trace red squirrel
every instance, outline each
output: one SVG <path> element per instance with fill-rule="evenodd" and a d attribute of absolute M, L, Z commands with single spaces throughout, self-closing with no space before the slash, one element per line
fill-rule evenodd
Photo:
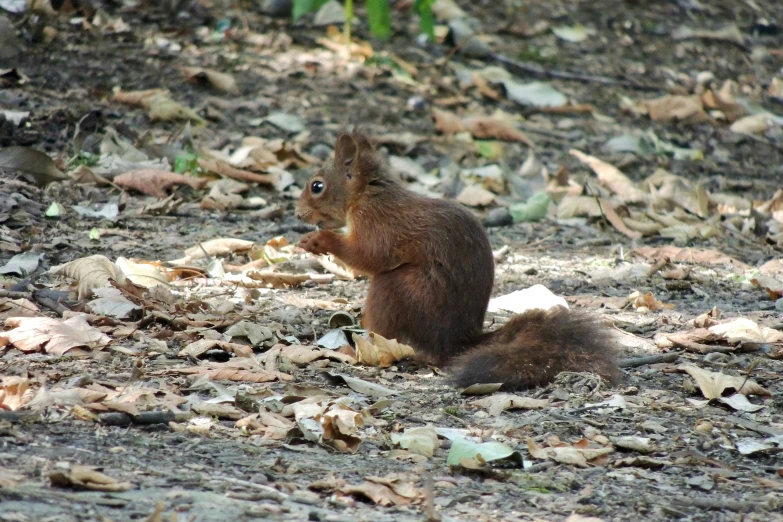
<path fill-rule="evenodd" d="M 333 254 L 347 265 L 371 278 L 362 318 L 362 326 L 385 337 L 411 345 L 420 361 L 446 367 L 456 385 L 467 386 L 476 383 L 502 383 L 504 390 L 525 389 L 550 383 L 560 371 L 593 372 L 612 382 L 619 377 L 612 346 L 612 331 L 585 313 L 558 307 L 546 311 L 535 309 L 515 316 L 499 329 L 483 333 L 483 323 L 494 281 L 494 259 L 487 232 L 473 214 L 457 202 L 424 197 L 404 188 L 391 175 L 365 134 L 356 131 L 338 135 L 333 162 L 322 167 L 304 188 L 296 207 L 296 217 L 321 229 L 303 236 L 298 246 L 314 254 Z"/>

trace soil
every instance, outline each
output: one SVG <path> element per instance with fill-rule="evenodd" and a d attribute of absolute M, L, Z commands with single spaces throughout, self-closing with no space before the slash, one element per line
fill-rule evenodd
<path fill-rule="evenodd" d="M 167 520 L 232 520 L 413 521 L 435 514 L 445 521 L 563 520 L 573 513 L 605 520 L 782 521 L 783 467 L 775 451 L 741 455 L 737 442 L 783 435 L 783 362 L 767 357 L 775 347 L 763 346 L 762 351 L 700 354 L 683 351 L 677 360 L 626 368 L 622 382 L 612 387 L 581 375 L 562 376 L 555 384 L 523 394 L 553 401 L 545 409 L 505 411 L 497 418 L 474 406 L 434 368 L 403 364 L 384 369 L 335 363 L 289 367 L 294 384 L 354 398 L 367 408 L 375 401 L 322 378 L 323 370 L 352 375 L 396 390 L 395 402 L 377 414 L 356 454 L 340 453 L 294 436 L 280 441 L 245 435 L 223 416 L 203 435 L 167 423 L 113 426 L 80 417 L 68 404 L 38 412 L 0 412 L 0 521 L 147 520 L 160 500 Z M 309 154 L 328 153 L 340 128 L 359 122 L 376 135 L 409 132 L 429 138 L 413 147 L 385 145 L 384 153 L 411 157 L 428 170 L 454 162 L 468 168 L 486 163 L 480 156 L 455 152 L 436 131 L 429 110 L 450 93 L 460 94 L 448 63 L 482 64 L 451 52 L 449 44 L 416 44 L 416 25 L 407 14 L 393 10 L 394 39 L 373 44 L 375 49 L 392 50 L 418 68 L 421 84 L 440 83 L 440 91 L 406 88 L 387 74 L 337 66 L 316 42 L 325 29 L 313 27 L 309 16 L 298 24 L 260 14 L 257 2 L 225 7 L 186 1 L 176 14 L 143 2 L 135 8 L 107 4 L 105 11 L 130 25 L 130 32 L 106 35 L 69 15 L 40 22 L 59 32 L 54 43 L 35 42 L 34 23 L 21 26 L 22 54 L 0 64 L 0 69 L 14 68 L 28 79 L 0 89 L 0 108 L 32 112 L 26 127 L 0 126 L 0 146 L 27 145 L 68 161 L 76 128 L 99 135 L 111 127 L 131 137 L 192 134 L 193 140 L 216 149 L 245 137 L 289 138 L 281 129 L 257 120 L 278 111 L 302 117 L 310 134 L 301 140 Z M 574 148 L 606 159 L 638 183 L 661 167 L 707 187 L 757 200 L 769 200 L 783 179 L 783 134 L 779 130 L 755 137 L 732 133 L 724 125 L 651 121 L 620 110 L 622 96 L 637 100 L 664 95 L 698 72 L 766 87 L 783 66 L 783 3 L 773 2 L 598 1 L 588 2 L 459 2 L 480 21 L 493 49 L 521 62 L 553 49 L 543 67 L 646 84 L 653 90 L 556 79 L 549 80 L 558 90 L 612 118 L 611 122 L 580 114 L 557 115 L 527 109 L 524 129 L 536 143 L 538 158 L 554 172 L 561 166 L 581 180 L 590 174 L 568 151 Z M 745 283 L 731 266 L 694 266 L 687 286 L 656 276 L 598 283 L 587 274 L 593 269 L 625 265 L 634 247 L 670 245 L 672 240 L 655 236 L 632 241 L 603 222 L 543 222 L 488 229 L 494 249 L 509 248 L 498 263 L 494 296 L 540 283 L 571 300 L 597 297 L 595 312 L 613 318 L 619 328 L 647 340 L 620 356 L 630 358 L 658 353 L 651 340 L 656 333 L 684 330 L 687 322 L 717 307 L 725 317 L 746 317 L 775 328 L 783 319 L 765 290 Z M 283 208 L 274 218 L 260 219 L 249 212 L 201 210 L 199 191 L 176 189 L 187 202 L 168 216 L 124 217 L 113 224 L 66 213 L 59 221 L 40 215 L 54 200 L 63 205 L 105 201 L 118 190 L 56 182 L 43 189 L 8 177 L 0 197 L 24 193 L 35 207 L 11 229 L 22 246 L 40 248 L 43 265 L 30 284 L 56 286 L 49 267 L 91 255 L 161 260 L 179 258 L 185 249 L 217 237 L 242 238 L 262 245 L 279 234 L 292 243 L 311 228 L 295 220 L 292 195 L 255 185 L 249 192 Z M 80 359 L 7 350 L 0 355 L 0 376 L 30 375 L 32 388 L 97 384 L 120 387 L 134 383 L 207 399 L 219 393 L 210 387 L 188 391 L 195 379 L 159 371 L 194 363 L 175 356 L 184 344 L 173 339 L 163 354 L 126 336 L 96 356 Z M 246 318 L 307 342 L 325 333 L 332 310 L 291 305 L 291 299 L 342 300 L 341 308 L 356 315 L 368 288 L 366 279 L 271 290 L 178 289 L 200 307 L 239 296 L 262 303 Z M 429 460 L 394 454 L 390 434 L 430 424 L 508 443 L 534 466 L 526 470 L 514 463 L 477 470 L 447 465 L 448 439 Z M 673 369 L 682 362 L 742 376 L 745 370 L 772 394 L 758 413 L 740 413 L 717 401 L 706 403 L 690 377 Z M 206 127 L 151 121 L 143 109 L 110 101 L 115 85 L 126 91 L 163 88 L 210 120 Z M 319 481 L 355 484 L 394 473 L 424 491 L 434 483 L 428 502 L 383 506 L 365 497 L 310 487 Z M 676 161 L 664 156 L 632 157 L 608 153 L 602 145 L 616 134 L 651 129 L 663 141 L 704 150 L 704 161 Z M 578 466 L 531 458 L 527 440 L 543 445 L 554 437 L 569 444 L 599 434 L 616 445 L 607 462 Z M 726 233 L 686 245 L 720 251 L 754 268 L 781 255 L 780 248 L 760 237 Z M 185 80 L 178 67 L 195 65 L 233 72 L 241 90 L 232 107 L 216 110 L 211 89 Z M 133 488 L 117 493 L 51 485 L 50 474 L 76 464 L 94 467 Z M 581 23 L 596 34 L 581 44 L 559 42 L 550 31 L 526 38 L 518 33 L 541 19 L 553 26 Z M 744 45 L 724 41 L 671 38 L 680 25 L 715 30 L 735 22 L 746 36 Z M 604 304 L 634 292 L 649 293 L 673 308 L 641 313 Z M 229 389 L 291 397 L 299 393 L 290 383 L 220 382 Z M 464 112 L 521 111 L 513 101 L 469 97 Z M 528 153 L 522 145 L 507 145 L 501 162 L 518 169 Z M 621 437 L 649 438 L 650 451 L 622 447 Z M 94 226 L 120 229 L 122 233 L 89 240 L 86 233 Z M 266 44 L 250 45 L 239 37 L 245 29 L 266 36 Z M 136 194 L 123 194 L 128 210 L 155 200 Z M 219 40 L 206 38 L 225 19 L 232 28 Z M 750 59 L 753 48 L 777 50 L 762 60 Z M 150 322 L 142 327 L 150 336 L 167 329 Z M 300 183 L 317 167 L 292 171 Z M 355 27 L 357 37 L 369 39 L 365 22 Z M 424 111 L 410 106 L 413 97 L 423 98 Z M 766 108 L 781 112 L 773 98 L 764 98 Z M 238 254 L 225 260 L 238 265 L 248 260 Z M 0 251 L 0 267 L 15 253 Z M 623 405 L 606 403 L 620 395 Z"/>

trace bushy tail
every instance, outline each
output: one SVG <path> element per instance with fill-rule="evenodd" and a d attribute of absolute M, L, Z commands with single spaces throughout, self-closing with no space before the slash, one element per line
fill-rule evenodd
<path fill-rule="evenodd" d="M 589 313 L 557 307 L 549 310 L 531 310 L 516 316 L 498 330 L 484 334 L 471 349 L 454 360 L 450 366 L 453 382 L 462 387 L 477 383 L 504 383 L 503 390 L 516 390 L 545 385 L 553 381 L 558 373 L 566 371 L 595 373 L 612 382 L 616 382 L 621 374 L 616 364 L 614 331 L 601 324 Z"/>

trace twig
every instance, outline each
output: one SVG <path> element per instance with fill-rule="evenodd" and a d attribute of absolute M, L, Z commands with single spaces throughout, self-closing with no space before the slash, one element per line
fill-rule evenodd
<path fill-rule="evenodd" d="M 122 412 L 112 412 L 100 414 L 99 417 L 101 423 L 112 426 L 149 425 L 154 424 L 166 424 L 170 422 L 181 422 L 190 417 L 189 413 L 180 414 L 170 411 L 147 411 L 138 413 L 140 415 L 133 415 Z"/>
<path fill-rule="evenodd" d="M 783 435 L 783 431 L 770 428 L 754 421 L 731 415 L 725 415 L 725 420 L 732 422 L 747 429 L 771 436 L 778 436 Z"/>
<path fill-rule="evenodd" d="M 675 353 L 660 354 L 633 358 L 620 359 L 617 365 L 621 368 L 634 368 L 650 364 L 655 364 L 665 362 L 673 362 L 681 355 L 680 351 Z"/>
<path fill-rule="evenodd" d="M 24 298 L 28 299 L 32 296 L 30 292 L 23 292 L 4 290 L 0 290 L 0 297 L 14 299 L 20 299 Z"/>
<path fill-rule="evenodd" d="M 270 493 L 275 500 L 282 501 L 288 498 L 287 494 L 281 492 L 273 487 L 248 481 L 220 475 L 214 476 L 214 477 L 214 478 L 225 482 L 263 491 Z"/>
<path fill-rule="evenodd" d="M 676 503 L 704 509 L 709 509 L 726 510 L 738 512 L 744 512 L 765 511 L 773 509 L 769 502 L 762 502 L 746 501 L 718 498 L 702 498 L 683 496 L 672 496 L 659 499 L 663 502 L 668 503 L 672 502 Z"/>
<path fill-rule="evenodd" d="M 688 351 L 701 354 L 718 353 L 727 353 L 755 351 L 759 349 L 759 345 L 754 346 L 742 345 L 736 347 L 730 346 L 708 345 L 682 339 L 678 339 L 673 337 L 668 337 L 669 341 L 676 347 L 684 349 Z"/>
<path fill-rule="evenodd" d="M 535 464 L 523 470 L 524 472 L 529 473 L 534 473 L 542 471 L 553 467 L 557 464 L 552 461 L 546 461 L 546 462 Z"/>
<path fill-rule="evenodd" d="M 491 57 L 496 61 L 503 65 L 506 69 L 515 74 L 530 75 L 590 83 L 597 83 L 606 85 L 626 87 L 640 90 L 655 91 L 661 90 L 660 86 L 644 84 L 627 80 L 623 80 L 600 76 L 587 75 L 552 69 L 547 69 L 539 64 L 527 62 L 520 62 L 499 54 L 495 54 Z"/>

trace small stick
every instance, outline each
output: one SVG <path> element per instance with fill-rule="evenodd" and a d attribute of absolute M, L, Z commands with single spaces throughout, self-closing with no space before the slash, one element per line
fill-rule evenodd
<path fill-rule="evenodd" d="M 653 364 L 668 362 L 673 362 L 681 355 L 681 352 L 661 354 L 632 358 L 621 359 L 617 362 L 620 368 L 633 368 Z"/>

